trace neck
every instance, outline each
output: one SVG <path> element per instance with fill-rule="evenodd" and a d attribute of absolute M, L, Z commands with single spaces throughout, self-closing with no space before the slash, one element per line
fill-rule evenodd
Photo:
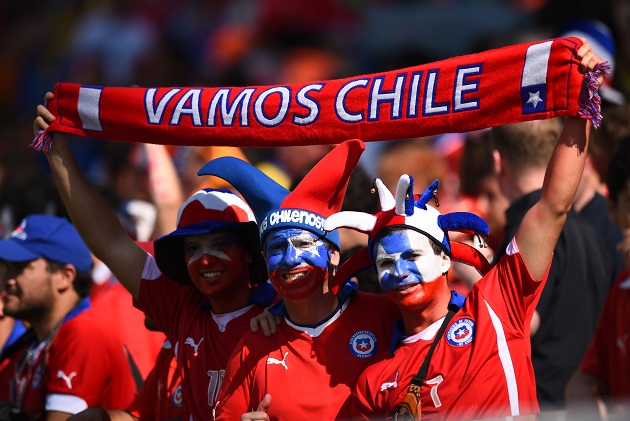
<path fill-rule="evenodd" d="M 308 297 L 302 300 L 296 301 L 284 299 L 285 306 L 290 319 L 294 322 L 303 325 L 316 325 L 331 315 L 335 310 L 339 303 L 337 296 L 328 291 L 316 291 Z"/>
<path fill-rule="evenodd" d="M 400 308 L 405 328 L 405 335 L 410 336 L 421 332 L 437 321 L 444 317 L 448 311 L 448 306 L 450 299 L 450 293 L 447 282 L 445 281 L 439 291 L 436 291 L 436 298 L 427 305 L 419 309 L 415 307 L 409 308 L 402 307 Z"/>
<path fill-rule="evenodd" d="M 248 288 L 237 288 L 233 291 L 230 291 L 228 295 L 219 297 L 206 297 L 209 301 L 213 312 L 216 314 L 220 314 L 229 313 L 240 309 L 248 305 L 252 290 L 251 286 Z"/>
<path fill-rule="evenodd" d="M 509 180 L 505 186 L 505 180 L 503 185 L 500 184 L 502 192 L 512 204 L 521 197 L 541 188 L 543 184 L 545 173 L 545 169 L 533 168 L 527 168 L 529 169 L 524 169 L 518 174 L 514 178 L 510 177 L 510 182 Z"/>
<path fill-rule="evenodd" d="M 68 293 L 68 295 L 60 297 L 49 311 L 37 320 L 31 321 L 31 325 L 37 337 L 38 341 L 42 341 L 45 337 L 49 335 L 58 323 L 64 319 L 80 301 L 82 299 L 75 293 Z"/>

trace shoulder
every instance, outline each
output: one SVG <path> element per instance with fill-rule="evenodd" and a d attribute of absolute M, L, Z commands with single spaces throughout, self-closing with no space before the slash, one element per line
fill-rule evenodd
<path fill-rule="evenodd" d="M 64 323 L 61 327 L 52 346 L 57 346 L 61 343 L 71 342 L 77 344 L 82 347 L 90 347 L 96 345 L 101 346 L 118 338 L 115 326 L 105 320 L 103 316 L 91 309 L 87 309 L 77 315 Z"/>

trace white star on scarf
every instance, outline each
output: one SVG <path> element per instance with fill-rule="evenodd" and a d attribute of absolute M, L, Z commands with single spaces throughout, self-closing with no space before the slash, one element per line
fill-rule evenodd
<path fill-rule="evenodd" d="M 540 97 L 540 91 L 534 92 L 536 93 L 529 92 L 529 98 L 527 102 L 533 104 L 533 107 L 536 108 L 538 103 L 543 101 Z"/>

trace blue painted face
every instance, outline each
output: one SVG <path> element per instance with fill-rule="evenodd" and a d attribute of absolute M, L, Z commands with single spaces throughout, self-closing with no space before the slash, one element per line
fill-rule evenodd
<path fill-rule="evenodd" d="M 270 233 L 266 238 L 264 247 L 268 273 L 270 280 L 276 289 L 283 297 L 296 300 L 305 298 L 324 282 L 328 280 L 331 256 L 331 251 L 325 242 L 314 234 L 308 231 L 300 229 L 281 229 Z"/>
<path fill-rule="evenodd" d="M 407 286 L 431 282 L 439 278 L 449 268 L 444 266 L 444 261 L 440 255 L 436 255 L 431 246 L 429 238 L 413 230 L 403 230 L 392 232 L 384 236 L 373 245 L 373 249 L 379 281 L 385 292 L 395 289 L 401 291 L 405 290 Z"/>

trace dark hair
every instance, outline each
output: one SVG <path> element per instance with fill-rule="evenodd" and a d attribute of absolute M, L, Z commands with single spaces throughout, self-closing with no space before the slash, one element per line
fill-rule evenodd
<path fill-rule="evenodd" d="M 82 272 L 77 270 L 76 278 L 73 281 L 73 287 L 76 293 L 82 298 L 88 296 L 91 290 L 92 284 L 92 278 L 90 273 Z M 60 270 L 65 267 L 66 264 L 51 260 L 47 259 L 43 259 L 47 262 L 47 271 L 52 273 L 53 272 Z"/>
<path fill-rule="evenodd" d="M 368 266 L 368 268 L 354 275 L 358 282 L 358 286 L 359 290 L 371 293 L 380 294 L 385 294 L 379 282 L 376 271 L 372 270 Z M 342 264 L 356 253 L 362 250 L 364 246 L 360 245 L 357 245 L 340 253 L 340 264 Z"/>
<path fill-rule="evenodd" d="M 492 147 L 489 130 L 473 132 L 466 134 L 466 140 L 460 161 L 459 169 L 460 185 L 460 193 L 467 195 L 476 196 L 479 194 L 479 190 L 480 182 L 490 176 L 495 176 Z"/>
<path fill-rule="evenodd" d="M 609 199 L 614 205 L 618 204 L 619 196 L 630 181 L 630 135 L 620 138 L 610 162 L 607 174 L 607 183 L 609 194 Z"/>
<path fill-rule="evenodd" d="M 262 257 L 259 238 L 257 228 L 243 227 L 236 227 L 225 231 L 237 237 L 242 243 L 244 249 L 251 254 L 252 261 L 248 266 L 250 282 L 253 286 L 265 281 L 268 279 L 265 260 Z"/>

